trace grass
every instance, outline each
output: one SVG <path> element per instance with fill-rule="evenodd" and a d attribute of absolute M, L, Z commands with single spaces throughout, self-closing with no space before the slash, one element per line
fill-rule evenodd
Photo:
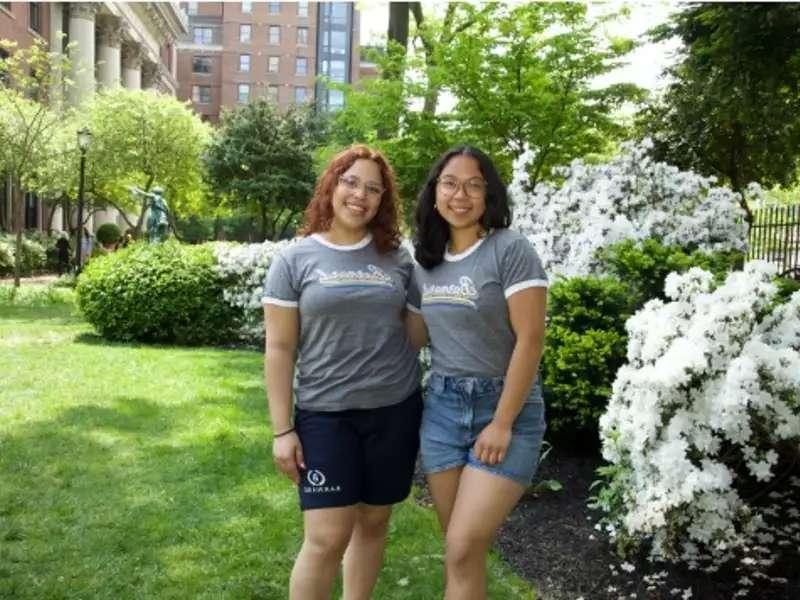
<path fill-rule="evenodd" d="M 301 539 L 301 517 L 293 485 L 277 474 L 270 457 L 271 430 L 267 418 L 259 352 L 110 344 L 95 336 L 67 301 L 21 303 L 18 296 L 14 303 L 0 303 L 0 560 L 0 598 L 216 598 L 285 599 L 290 570 Z M 374 599 L 434 599 L 443 596 L 440 581 L 442 545 L 432 511 L 407 500 L 394 512 L 385 564 Z M 494 556 L 490 560 L 490 597 L 501 599 L 533 598 L 532 590 Z"/>

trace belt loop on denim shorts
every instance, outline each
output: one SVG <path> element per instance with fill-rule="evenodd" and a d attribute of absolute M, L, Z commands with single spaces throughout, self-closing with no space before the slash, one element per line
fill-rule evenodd
<path fill-rule="evenodd" d="M 471 397 L 476 386 L 476 378 L 470 377 L 461 377 L 456 380 L 456 388 L 466 396 Z"/>
<path fill-rule="evenodd" d="M 441 392 L 445 390 L 446 384 L 445 377 L 438 373 L 432 372 L 428 378 L 427 383 L 427 387 L 430 391 L 435 392 Z"/>

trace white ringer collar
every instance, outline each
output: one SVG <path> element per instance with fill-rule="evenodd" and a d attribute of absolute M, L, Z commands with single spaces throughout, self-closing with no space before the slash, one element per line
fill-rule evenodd
<path fill-rule="evenodd" d="M 449 262 L 454 262 L 459 261 L 467 257 L 477 250 L 477 248 L 481 245 L 488 235 L 480 238 L 471 246 L 465 250 L 460 253 L 456 254 L 451 254 L 447 249 L 444 255 L 444 259 Z"/>
<path fill-rule="evenodd" d="M 341 245 L 333 243 L 326 239 L 320 233 L 315 233 L 311 235 L 312 238 L 321 244 L 332 249 L 344 251 L 350 251 L 360 249 L 365 247 L 372 241 L 373 237 L 371 232 L 367 232 L 364 238 L 354 244 L 346 245 Z"/>

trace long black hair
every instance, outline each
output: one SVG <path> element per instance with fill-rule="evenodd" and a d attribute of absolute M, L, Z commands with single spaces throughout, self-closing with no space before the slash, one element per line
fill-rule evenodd
<path fill-rule="evenodd" d="M 485 203 L 487 208 L 479 221 L 485 230 L 507 228 L 511 223 L 511 214 L 506 187 L 502 181 L 494 164 L 489 157 L 477 148 L 467 145 L 460 145 L 450 149 L 439 158 L 432 168 L 425 183 L 418 196 L 415 218 L 415 231 L 414 248 L 416 261 L 427 270 L 440 264 L 443 260 L 448 240 L 450 236 L 448 224 L 435 209 L 437 181 L 442 171 L 451 159 L 460 155 L 469 156 L 475 159 L 487 184 Z"/>

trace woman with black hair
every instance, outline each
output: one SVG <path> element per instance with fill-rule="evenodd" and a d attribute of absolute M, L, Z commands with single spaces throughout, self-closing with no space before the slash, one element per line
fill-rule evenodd
<path fill-rule="evenodd" d="M 431 340 L 432 371 L 425 396 L 421 438 L 421 460 L 446 542 L 445 571 L 447 600 L 482 599 L 486 597 L 486 556 L 498 528 L 519 500 L 534 474 L 545 429 L 544 410 L 538 367 L 543 348 L 547 279 L 535 250 L 524 236 L 508 229 L 511 219 L 506 188 L 490 158 L 475 148 L 463 145 L 446 152 L 432 169 L 417 202 L 415 247 L 417 288 L 410 291 L 409 303 L 420 311 L 411 321 L 415 341 Z"/>

